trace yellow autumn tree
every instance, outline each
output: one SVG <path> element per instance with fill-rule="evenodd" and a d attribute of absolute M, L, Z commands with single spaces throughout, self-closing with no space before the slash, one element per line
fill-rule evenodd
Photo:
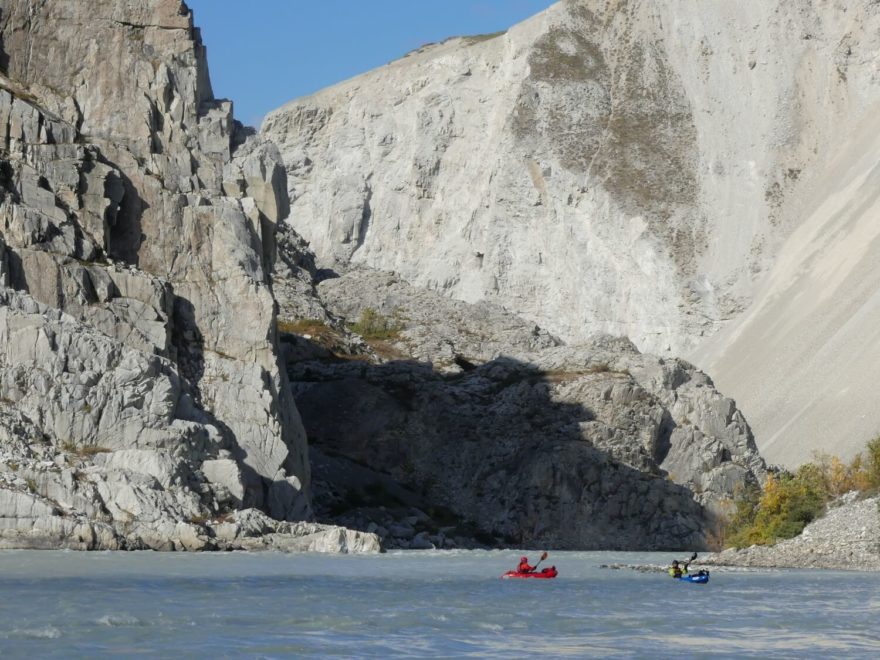
<path fill-rule="evenodd" d="M 727 543 L 737 548 L 755 544 L 771 544 L 781 539 L 790 538 L 800 533 L 806 525 L 820 515 L 830 501 L 850 491 L 873 493 L 880 489 L 880 436 L 868 442 L 865 452 L 859 454 L 848 464 L 829 454 L 815 453 L 812 462 L 804 464 L 793 474 L 784 470 L 770 474 L 760 492 L 754 487 L 741 489 L 735 498 L 735 511 L 729 520 L 725 535 Z"/>

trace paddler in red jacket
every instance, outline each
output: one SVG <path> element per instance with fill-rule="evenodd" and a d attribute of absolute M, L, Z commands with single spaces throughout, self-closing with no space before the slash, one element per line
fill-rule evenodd
<path fill-rule="evenodd" d="M 520 558 L 519 564 L 517 568 L 517 573 L 530 573 L 534 571 L 535 567 L 530 565 L 526 556 Z"/>

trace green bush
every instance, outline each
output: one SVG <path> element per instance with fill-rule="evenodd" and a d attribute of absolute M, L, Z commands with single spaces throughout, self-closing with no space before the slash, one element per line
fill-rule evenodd
<path fill-rule="evenodd" d="M 745 484 L 737 487 L 734 496 L 734 512 L 727 521 L 726 536 L 726 544 L 741 547 L 748 544 L 746 539 L 747 531 L 753 526 L 761 497 L 761 488 L 755 484 Z"/>
<path fill-rule="evenodd" d="M 867 485 L 870 489 L 875 489 L 880 488 L 880 435 L 878 437 L 868 442 L 866 449 L 867 455 L 863 462 L 862 468 L 865 472 Z"/>
<path fill-rule="evenodd" d="M 736 547 L 772 544 L 780 540 L 798 536 L 806 525 L 822 514 L 830 498 L 821 470 L 814 464 L 805 464 L 794 474 L 782 472 L 777 475 L 770 474 L 761 492 L 755 488 L 744 491 L 736 501 L 736 510 L 729 523 L 727 534 L 727 544 Z"/>
<path fill-rule="evenodd" d="M 762 490 L 754 486 L 740 489 L 734 498 L 735 510 L 727 522 L 725 533 L 725 545 L 736 547 L 770 544 L 799 535 L 804 527 L 822 514 L 830 501 L 849 491 L 873 493 L 880 489 L 880 436 L 867 443 L 866 451 L 857 455 L 849 464 L 843 463 L 839 458 L 825 454 L 815 454 L 813 462 L 804 464 L 793 474 L 785 471 L 770 475 Z"/>
<path fill-rule="evenodd" d="M 367 339 L 392 339 L 397 337 L 404 328 L 402 321 L 396 313 L 390 317 L 382 314 L 372 308 L 365 308 L 361 313 L 360 320 L 354 323 L 349 325 L 349 329 Z"/>

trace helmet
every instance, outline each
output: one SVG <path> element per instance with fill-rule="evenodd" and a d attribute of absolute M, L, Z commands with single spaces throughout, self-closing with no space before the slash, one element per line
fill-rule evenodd
<path fill-rule="evenodd" d="M 679 564 L 678 560 L 673 560 L 672 562 L 672 566 L 678 566 Z"/>
<path fill-rule="evenodd" d="M 520 562 L 527 562 L 528 560 L 529 559 L 525 556 L 524 556 L 520 558 Z"/>

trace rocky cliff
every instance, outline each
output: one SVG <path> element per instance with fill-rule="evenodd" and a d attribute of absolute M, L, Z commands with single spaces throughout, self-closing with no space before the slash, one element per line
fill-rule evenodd
<path fill-rule="evenodd" d="M 773 460 L 796 463 L 816 447 L 846 455 L 863 445 L 880 421 L 862 405 L 877 374 L 863 353 L 876 343 L 876 264 L 873 181 L 877 161 L 868 145 L 880 97 L 880 8 L 871 0 L 824 0 L 729 2 L 565 0 L 503 34 L 452 39 L 424 47 L 387 66 L 285 106 L 266 117 L 262 132 L 280 147 L 287 173 L 294 227 L 312 244 L 322 264 L 361 264 L 398 273 L 408 282 L 469 302 L 489 300 L 534 322 L 565 341 L 578 341 L 601 332 L 629 336 L 641 350 L 692 356 L 755 418 L 759 445 L 767 447 Z M 704 342 L 724 328 L 714 344 Z"/>
<path fill-rule="evenodd" d="M 306 439 L 284 371 L 278 365 L 274 300 L 268 277 L 275 258 L 275 224 L 288 213 L 285 177 L 277 151 L 233 121 L 231 102 L 213 99 L 203 45 L 188 8 L 179 0 L 0 0 L 0 331 L 1 545 L 25 546 L 201 548 L 247 546 L 240 538 L 270 535 L 307 536 L 320 530 L 290 527 L 311 513 Z M 338 545 L 363 548 L 376 540 L 360 534 Z"/>
<path fill-rule="evenodd" d="M 708 546 L 718 522 L 742 484 L 763 482 L 765 470 L 749 428 L 733 402 L 716 391 L 711 381 L 686 362 L 640 354 L 627 339 L 606 338 L 568 347 L 538 327 L 488 303 L 468 304 L 414 287 L 387 273 L 361 270 L 318 283 L 315 294 L 327 313 L 324 323 L 315 318 L 286 338 L 290 378 L 312 447 L 339 460 L 344 459 L 392 478 L 367 481 L 348 467 L 344 478 L 323 486 L 322 512 L 343 511 L 345 524 L 380 533 L 388 544 L 406 547 L 461 545 L 459 518 L 472 525 L 471 533 L 484 542 L 577 549 L 652 549 Z M 390 331 L 370 337 L 370 328 L 355 324 L 368 338 L 356 353 L 347 353 L 333 319 L 360 320 L 367 317 L 390 320 Z M 400 486 L 420 495 L 420 506 L 432 513 L 433 522 L 417 509 L 389 524 L 387 508 L 413 500 Z"/>

